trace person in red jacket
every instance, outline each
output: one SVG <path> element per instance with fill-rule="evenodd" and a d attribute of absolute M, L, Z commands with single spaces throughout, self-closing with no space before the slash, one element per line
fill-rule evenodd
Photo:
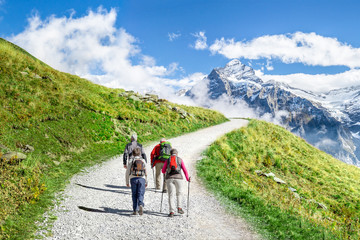
<path fill-rule="evenodd" d="M 152 151 L 150 156 L 151 158 L 151 168 L 155 167 L 156 172 L 155 177 L 155 185 L 156 190 L 160 190 L 161 180 L 161 171 L 163 167 L 165 162 L 170 156 L 171 144 L 164 138 L 160 139 L 160 143 L 156 145 Z M 167 193 L 167 188 L 166 184 L 163 184 L 163 192 Z"/>

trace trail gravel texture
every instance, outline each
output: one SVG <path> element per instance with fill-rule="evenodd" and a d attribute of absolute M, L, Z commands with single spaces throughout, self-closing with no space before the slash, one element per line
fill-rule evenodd
<path fill-rule="evenodd" d="M 104 163 L 90 168 L 80 174 L 74 176 L 62 194 L 63 200 L 53 208 L 53 213 L 57 218 L 52 227 L 52 235 L 46 239 L 260 239 L 261 237 L 252 231 L 248 224 L 239 218 L 228 214 L 222 206 L 211 193 L 207 192 L 197 179 L 195 165 L 204 150 L 219 137 L 232 130 L 245 126 L 247 121 L 239 119 L 233 119 L 229 122 L 170 139 L 173 147 L 177 149 L 186 166 L 191 177 L 190 190 L 190 200 L 189 209 L 187 207 L 188 184 L 184 179 L 183 186 L 183 203 L 184 215 L 177 214 L 172 218 L 168 218 L 168 194 L 163 194 L 162 212 L 160 212 L 162 192 L 156 192 L 154 188 L 154 181 L 150 166 L 149 160 L 147 165 L 148 171 L 148 186 L 146 190 L 144 202 L 145 204 L 143 216 L 131 216 L 132 210 L 131 189 L 126 187 L 125 180 L 125 170 L 122 164 L 122 156 L 110 160 Z M 150 153 L 157 142 L 145 146 L 145 151 L 149 159 Z M 189 216 L 187 217 L 187 210 L 189 210 Z"/>

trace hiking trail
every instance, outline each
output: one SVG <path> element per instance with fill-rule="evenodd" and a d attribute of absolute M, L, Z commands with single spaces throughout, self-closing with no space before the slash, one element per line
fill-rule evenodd
<path fill-rule="evenodd" d="M 131 189 L 126 187 L 122 156 L 119 156 L 101 164 L 86 169 L 81 173 L 73 177 L 64 191 L 58 195 L 63 199 L 46 215 L 55 215 L 57 219 L 52 226 L 52 235 L 45 239 L 260 239 L 260 236 L 252 231 L 248 224 L 238 217 L 228 214 L 225 209 L 215 198 L 211 193 L 207 192 L 196 177 L 195 163 L 200 157 L 202 152 L 219 137 L 230 131 L 247 125 L 247 120 L 233 119 L 228 122 L 174 138 L 168 139 L 184 161 L 191 178 L 189 217 L 186 217 L 187 209 L 187 196 L 188 184 L 184 179 L 183 196 L 183 207 L 185 214 L 181 215 L 176 213 L 173 218 L 168 218 L 168 197 L 166 192 L 163 197 L 162 213 L 160 212 L 161 192 L 155 192 L 153 176 L 150 165 L 150 152 L 158 142 L 154 142 L 143 146 L 148 158 L 147 168 L 148 172 L 148 186 L 145 193 L 144 202 L 144 216 L 130 216 L 132 210 Z M 41 230 L 37 235 L 42 235 Z"/>

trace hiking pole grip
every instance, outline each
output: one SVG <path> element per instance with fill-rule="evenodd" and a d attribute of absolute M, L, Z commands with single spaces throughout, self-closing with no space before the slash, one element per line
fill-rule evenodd
<path fill-rule="evenodd" d="M 189 203 L 190 189 L 190 182 L 191 178 L 189 176 L 188 187 L 188 192 L 187 207 L 187 218 L 189 215 Z"/>

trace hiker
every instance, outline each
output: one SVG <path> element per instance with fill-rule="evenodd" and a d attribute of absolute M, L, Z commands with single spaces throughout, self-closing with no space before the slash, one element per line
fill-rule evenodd
<path fill-rule="evenodd" d="M 142 157 L 145 161 L 147 164 L 147 160 L 146 155 L 143 148 L 141 144 L 137 142 L 137 134 L 135 133 L 134 132 L 131 136 L 131 142 L 126 145 L 123 155 L 123 163 L 125 170 L 127 167 L 127 162 L 132 156 L 133 150 L 137 147 L 139 147 L 141 151 L 141 155 Z"/>
<path fill-rule="evenodd" d="M 160 143 L 156 145 L 152 151 L 150 156 L 151 160 L 151 168 L 155 168 L 156 173 L 155 176 L 155 188 L 156 190 L 160 190 L 161 178 L 161 170 L 163 167 L 165 162 L 170 156 L 171 144 L 164 138 L 160 139 Z M 167 192 L 167 188 L 165 184 L 163 184 L 163 192 L 165 193 Z"/>
<path fill-rule="evenodd" d="M 166 184 L 168 189 L 169 209 L 169 217 L 173 217 L 175 212 L 174 197 L 175 192 L 176 194 L 177 206 L 177 212 L 181 214 L 185 214 L 181 206 L 182 205 L 182 201 L 183 177 L 180 170 L 182 170 L 185 176 L 187 181 L 190 182 L 190 178 L 189 176 L 183 160 L 178 156 L 178 151 L 175 149 L 171 149 L 171 155 L 169 159 L 165 163 L 162 169 L 162 173 L 165 174 Z"/>
<path fill-rule="evenodd" d="M 144 199 L 145 189 L 147 186 L 147 180 L 146 165 L 145 161 L 141 156 L 141 149 L 137 147 L 132 151 L 133 158 L 130 159 L 126 170 L 126 187 L 130 187 L 129 181 L 131 184 L 132 197 L 133 205 L 133 211 L 132 215 L 143 215 L 144 203 Z"/>

